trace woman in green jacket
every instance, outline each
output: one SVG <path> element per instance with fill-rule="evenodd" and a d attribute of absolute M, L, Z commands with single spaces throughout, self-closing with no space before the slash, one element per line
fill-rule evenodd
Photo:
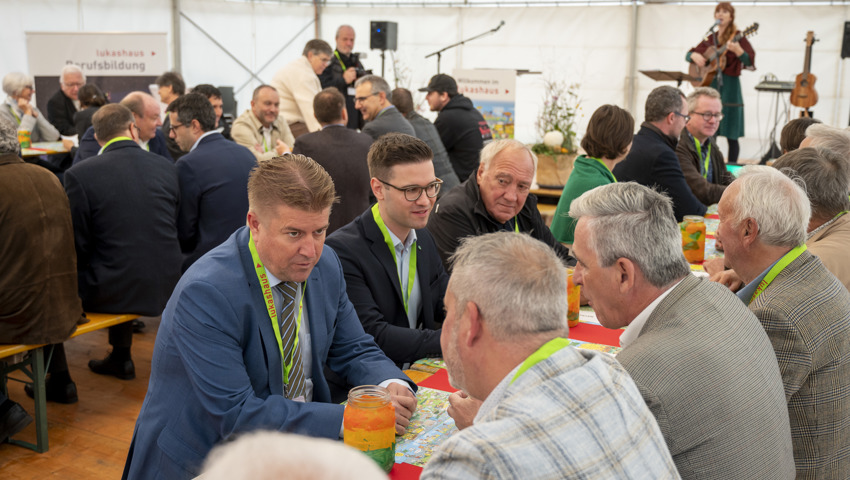
<path fill-rule="evenodd" d="M 634 133 L 634 119 L 628 111 L 614 105 L 603 105 L 596 110 L 591 117 L 585 134 L 581 141 L 581 146 L 587 154 L 577 157 L 573 169 L 561 195 L 551 227 L 552 232 L 556 239 L 565 244 L 572 244 L 574 239 L 575 221 L 568 216 L 571 202 L 585 192 L 602 185 L 617 182 L 612 172 L 615 165 L 624 159 L 629 151 Z"/>

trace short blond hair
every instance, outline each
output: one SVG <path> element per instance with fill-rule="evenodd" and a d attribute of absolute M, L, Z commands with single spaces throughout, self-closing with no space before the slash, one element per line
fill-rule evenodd
<path fill-rule="evenodd" d="M 336 194 L 334 184 L 330 176 L 321 165 L 310 158 L 299 154 L 285 154 L 259 163 L 252 171 L 248 183 L 249 209 L 254 212 L 263 211 L 282 205 L 306 211 L 317 212 L 330 207 L 339 200 Z"/>

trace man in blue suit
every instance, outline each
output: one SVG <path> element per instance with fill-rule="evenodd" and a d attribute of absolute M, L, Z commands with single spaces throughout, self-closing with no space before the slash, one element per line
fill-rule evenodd
<path fill-rule="evenodd" d="M 333 233 L 327 242 L 338 254 L 344 270 L 348 294 L 367 333 L 371 334 L 385 353 L 399 365 L 429 356 L 441 356 L 440 329 L 445 314 L 443 304 L 448 278 L 432 236 L 425 228 L 436 197 L 440 190 L 441 182 L 435 175 L 431 148 L 418 138 L 398 133 L 388 133 L 376 140 L 369 150 L 368 159 L 372 191 L 378 201 L 352 222 Z"/>
<path fill-rule="evenodd" d="M 176 162 L 180 183 L 181 196 L 178 220 L 178 233 L 184 256 L 183 271 L 203 255 L 227 239 L 235 230 L 244 225 L 248 206 L 246 190 L 249 174 L 256 164 L 256 159 L 250 150 L 224 138 L 215 128 L 216 122 L 214 109 L 206 97 L 196 93 L 181 96 L 169 104 L 169 137 L 174 139 L 183 151 L 188 152 Z"/>
<path fill-rule="evenodd" d="M 159 155 L 172 162 L 174 161 L 167 148 L 165 135 L 158 127 L 162 125 L 158 102 L 149 94 L 137 91 L 129 94 L 122 99 L 120 103 L 131 110 L 133 114 L 138 135 L 137 143 L 145 150 Z M 80 139 L 79 146 L 72 164 L 76 164 L 85 159 L 98 155 L 101 147 L 94 136 L 94 130 L 91 126 Z"/>
<path fill-rule="evenodd" d="M 330 390 L 322 370 L 325 365 L 354 385 L 375 384 L 389 388 L 396 411 L 396 432 L 403 433 L 416 406 L 412 382 L 378 349 L 371 337 L 364 332 L 346 292 L 342 269 L 334 251 L 324 247 L 325 232 L 335 194 L 332 179 L 317 163 L 302 155 L 289 155 L 262 162 L 252 174 L 248 187 L 250 205 L 246 224 L 221 245 L 204 256 L 184 274 L 164 311 L 152 360 L 151 382 L 137 422 L 123 478 L 191 478 L 199 475 L 201 463 L 213 446 L 238 434 L 261 428 L 335 439 L 341 437 L 344 406 L 330 402 Z M 294 330 L 299 342 L 285 334 Z"/>

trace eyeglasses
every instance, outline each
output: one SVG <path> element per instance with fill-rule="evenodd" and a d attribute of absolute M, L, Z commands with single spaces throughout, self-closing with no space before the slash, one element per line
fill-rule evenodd
<path fill-rule="evenodd" d="M 424 191 L 428 198 L 435 198 L 440 191 L 443 181 L 439 179 L 436 180 L 423 187 L 421 186 L 412 186 L 398 187 L 382 180 L 377 179 L 382 183 L 397 190 L 402 191 L 406 200 L 412 202 L 413 202 L 419 199 Z"/>
<path fill-rule="evenodd" d="M 62 84 L 66 87 L 73 88 L 79 88 L 84 85 L 82 84 L 84 83 L 64 83 Z"/>
<path fill-rule="evenodd" d="M 705 121 L 709 121 L 713 118 L 717 120 L 717 121 L 721 121 L 724 117 L 725 116 L 721 113 L 699 112 L 691 112 L 693 116 L 694 115 L 701 115 L 704 120 Z"/>
<path fill-rule="evenodd" d="M 379 94 L 381 92 L 375 92 L 377 93 L 372 93 L 366 96 L 362 97 L 355 97 L 355 102 L 365 102 L 365 100 L 372 96 L 375 96 Z"/>
<path fill-rule="evenodd" d="M 690 120 L 691 117 L 689 115 L 685 115 L 675 111 L 671 113 L 673 113 L 677 116 L 683 117 L 686 123 Z"/>
<path fill-rule="evenodd" d="M 177 125 L 172 125 L 169 127 L 169 131 L 176 134 L 176 131 L 178 128 L 186 126 L 185 124 L 179 124 Z"/>

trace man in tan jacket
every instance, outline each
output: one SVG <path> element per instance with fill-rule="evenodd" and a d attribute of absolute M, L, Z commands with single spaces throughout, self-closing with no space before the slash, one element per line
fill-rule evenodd
<path fill-rule="evenodd" d="M 280 115 L 280 100 L 279 95 L 274 87 L 267 85 L 261 85 L 254 90 L 250 110 L 247 110 L 237 118 L 232 127 L 231 134 L 233 141 L 249 149 L 258 160 L 267 160 L 291 151 L 291 147 L 295 141 L 291 131 L 284 117 Z"/>

